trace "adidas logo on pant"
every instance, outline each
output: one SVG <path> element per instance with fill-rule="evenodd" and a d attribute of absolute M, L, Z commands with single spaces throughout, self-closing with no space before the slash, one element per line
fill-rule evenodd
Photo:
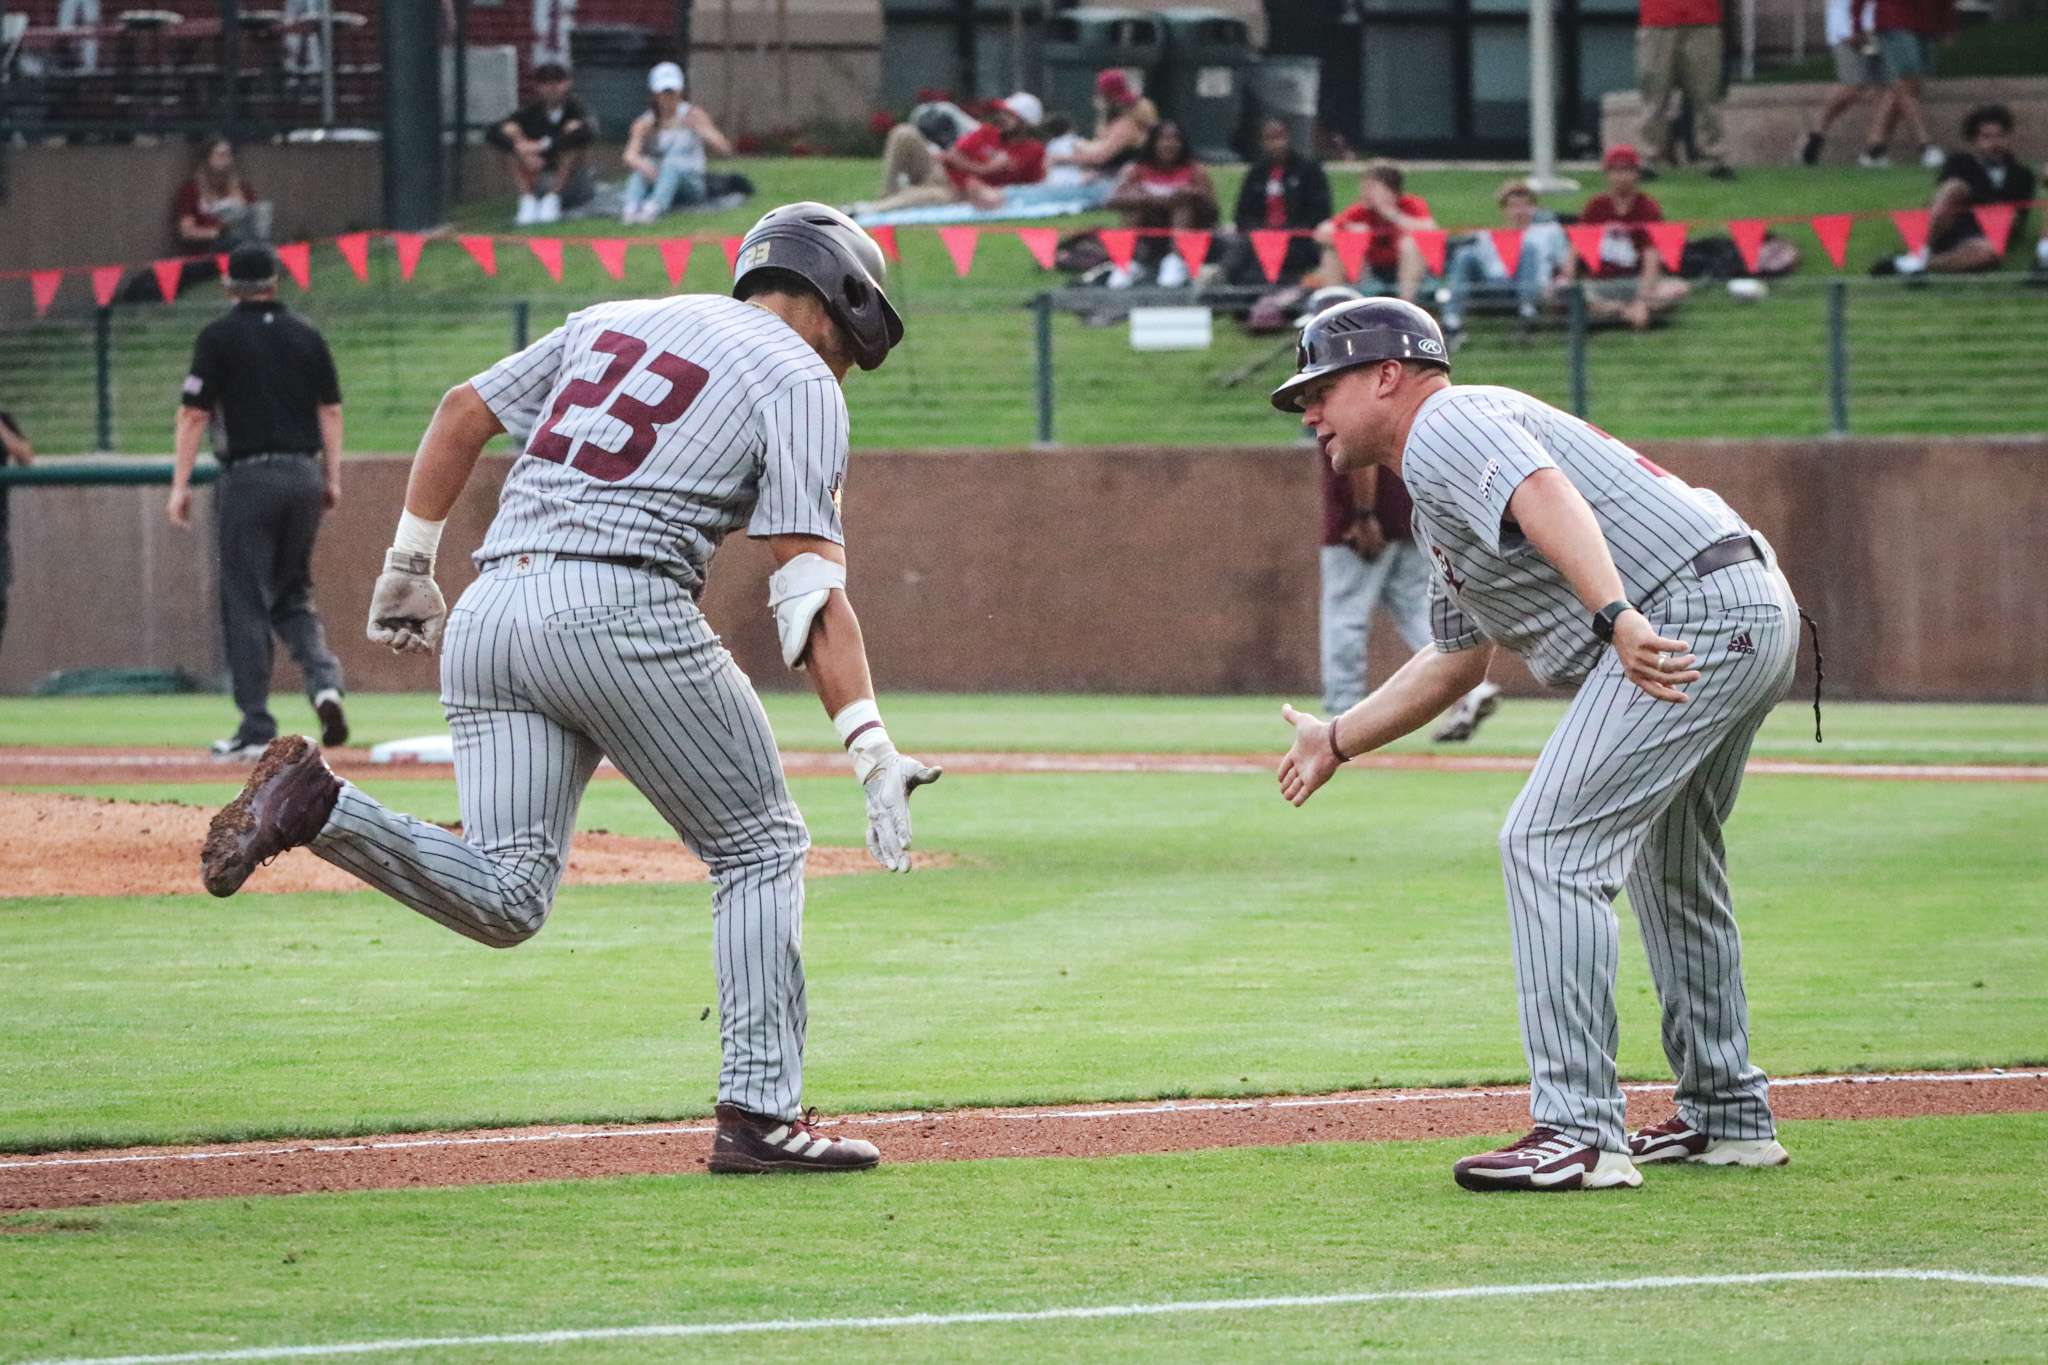
<path fill-rule="evenodd" d="M 1751 656 L 1755 655 L 1757 651 L 1748 631 L 1743 631 L 1734 636 L 1728 646 L 1729 653 Z"/>

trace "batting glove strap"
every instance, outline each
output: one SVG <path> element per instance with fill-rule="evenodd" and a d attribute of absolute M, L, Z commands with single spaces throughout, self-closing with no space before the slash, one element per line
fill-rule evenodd
<path fill-rule="evenodd" d="M 435 570 L 437 556 L 432 553 L 406 550 L 394 547 L 387 550 L 383 566 L 384 572 L 431 578 Z"/>

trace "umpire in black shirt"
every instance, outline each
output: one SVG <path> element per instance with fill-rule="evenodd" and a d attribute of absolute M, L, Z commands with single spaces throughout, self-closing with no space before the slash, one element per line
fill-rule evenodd
<path fill-rule="evenodd" d="M 344 744 L 348 733 L 341 704 L 342 673 L 312 606 L 310 560 L 323 511 L 337 505 L 340 496 L 341 396 L 332 355 L 319 332 L 277 300 L 277 258 L 265 244 L 244 244 L 228 257 L 228 287 L 238 302 L 198 335 L 176 425 L 176 464 L 167 512 L 173 525 L 190 526 L 190 475 L 208 428 L 223 471 L 215 497 L 219 587 L 224 643 L 241 722 L 235 735 L 212 745 L 219 758 L 254 758 L 278 733 L 268 706 L 275 630 L 300 670 L 327 746 Z"/>

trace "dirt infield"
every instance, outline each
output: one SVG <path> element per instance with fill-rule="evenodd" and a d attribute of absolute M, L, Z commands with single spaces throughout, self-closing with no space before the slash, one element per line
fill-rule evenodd
<path fill-rule="evenodd" d="M 0 897 L 203 894 L 198 858 L 211 811 L 173 804 L 133 803 L 0 791 L 0 826 L 10 833 L 0 844 Z M 708 870 L 677 841 L 580 832 L 572 843 L 565 880 L 578 885 L 708 881 Z M 250 893 L 363 890 L 361 881 L 302 850 L 293 850 L 255 872 L 243 888 Z M 881 870 L 863 849 L 820 847 L 811 850 L 806 875 L 828 876 Z M 915 854 L 918 866 L 946 865 L 943 855 Z"/>
<path fill-rule="evenodd" d="M 0 1157 L 0 1211 L 169 1200 L 701 1172 L 711 1141 L 708 1119 L 631 1127 L 577 1126 L 215 1146 L 146 1148 Z M 1487 1090 L 1371 1091 L 1319 1096 L 849 1116 L 825 1121 L 826 1128 L 875 1140 L 891 1163 L 1019 1157 L 1080 1157 L 1306 1143 L 1404 1140 L 1511 1133 L 1527 1128 L 1527 1088 Z M 1857 1119 L 2048 1111 L 2048 1069 L 2019 1072 L 1779 1079 L 1773 1086 L 1773 1107 L 1783 1119 Z M 1629 1122 L 1656 1122 L 1673 1113 L 1672 1086 L 1629 1085 Z"/>
<path fill-rule="evenodd" d="M 195 751 L 160 748 L 106 749 L 0 746 L 0 786 L 89 786 L 239 781 L 250 765 L 223 763 Z M 1225 774 L 1275 771 L 1280 754 L 1085 753 L 968 751 L 919 753 L 922 758 L 958 774 L 1125 773 Z M 2048 766 L 1859 764 L 1752 759 L 1746 768 L 1750 774 L 1843 777 L 1890 780 L 2021 782 L 2048 782 Z M 1532 770 L 1534 757 L 1504 755 L 1372 754 L 1351 760 L 1350 766 L 1362 769 L 1522 773 Z M 341 749 L 326 753 L 333 769 L 350 780 L 453 779 L 453 765 L 421 763 L 372 764 L 365 749 Z M 848 771 L 845 755 L 832 751 L 783 750 L 784 769 L 792 777 L 840 775 Z M 606 762 L 596 771 L 599 779 L 621 780 L 619 771 Z"/>

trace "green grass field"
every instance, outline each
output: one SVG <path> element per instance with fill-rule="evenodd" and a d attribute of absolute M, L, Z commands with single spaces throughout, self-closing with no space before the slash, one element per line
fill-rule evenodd
<path fill-rule="evenodd" d="M 330 248 L 316 252 L 314 292 L 288 295 L 326 330 L 336 349 L 348 402 L 350 449 L 375 453 L 411 450 L 438 394 L 499 358 L 510 344 L 514 300 L 528 300 L 533 337 L 595 299 L 664 293 L 671 287 L 653 250 L 628 252 L 626 279 L 613 282 L 586 249 L 571 247 L 560 285 L 520 246 L 502 245 L 499 277 L 487 280 L 455 243 L 428 246 L 414 281 L 401 284 L 391 247 L 373 249 L 370 285 L 359 285 Z M 1817 434 L 1827 428 L 1822 280 L 1833 273 L 1805 227 L 1783 229 L 1806 253 L 1801 270 L 1754 306 L 1706 288 L 1675 325 L 1640 336 L 1601 332 L 1589 352 L 1590 416 L 1622 437 Z M 2024 431 L 2048 427 L 2048 404 L 2030 359 L 2048 345 L 2048 293 L 1999 277 L 1910 288 L 1862 278 L 1869 262 L 1900 247 L 1889 224 L 1859 222 L 1849 256 L 1851 429 L 1862 433 Z M 885 367 L 848 385 L 855 443 L 869 447 L 1014 446 L 1035 437 L 1029 296 L 1061 280 L 1040 270 L 1014 237 L 984 236 L 971 277 L 960 280 L 935 233 L 906 228 L 891 290 L 909 321 L 908 339 Z M 1262 401 L 1283 360 L 1228 389 L 1217 380 L 1273 347 L 1224 322 L 1210 351 L 1136 354 L 1121 327 L 1090 329 L 1064 314 L 1055 321 L 1056 436 L 1064 442 L 1270 442 L 1291 439 L 1292 426 Z M 1669 215 L 1711 227 L 1729 218 L 1912 207 L 1926 198 L 1926 173 L 1918 170 L 1753 168 L 1728 185 L 1677 174 L 1654 187 Z M 54 315 L 44 324 L 0 335 L 0 397 L 46 452 L 88 450 L 93 444 L 92 331 L 84 315 Z M 113 331 L 115 447 L 144 452 L 168 449 L 170 413 L 193 335 L 222 304 L 202 290 L 176 305 L 119 308 Z M 765 204 L 809 196 L 843 203 L 872 193 L 873 165 L 856 160 L 748 161 L 761 192 L 753 205 L 716 214 L 674 216 L 651 230 L 585 220 L 546 230 L 577 237 L 741 233 Z M 1568 399 L 1566 346 L 1555 330 L 1520 348 L 1489 320 L 1457 361 L 1461 379 L 1512 384 L 1559 403 Z M 1431 169 L 1413 178 L 1446 226 L 1490 225 L 1497 173 Z M 683 288 L 723 289 L 726 259 L 714 240 L 697 245 Z M 456 226 L 469 231 L 505 230 L 508 200 L 461 205 Z M 1227 202 L 1241 171 L 1222 167 L 1217 183 Z M 2015 262 L 2032 247 L 2015 241 Z"/>

